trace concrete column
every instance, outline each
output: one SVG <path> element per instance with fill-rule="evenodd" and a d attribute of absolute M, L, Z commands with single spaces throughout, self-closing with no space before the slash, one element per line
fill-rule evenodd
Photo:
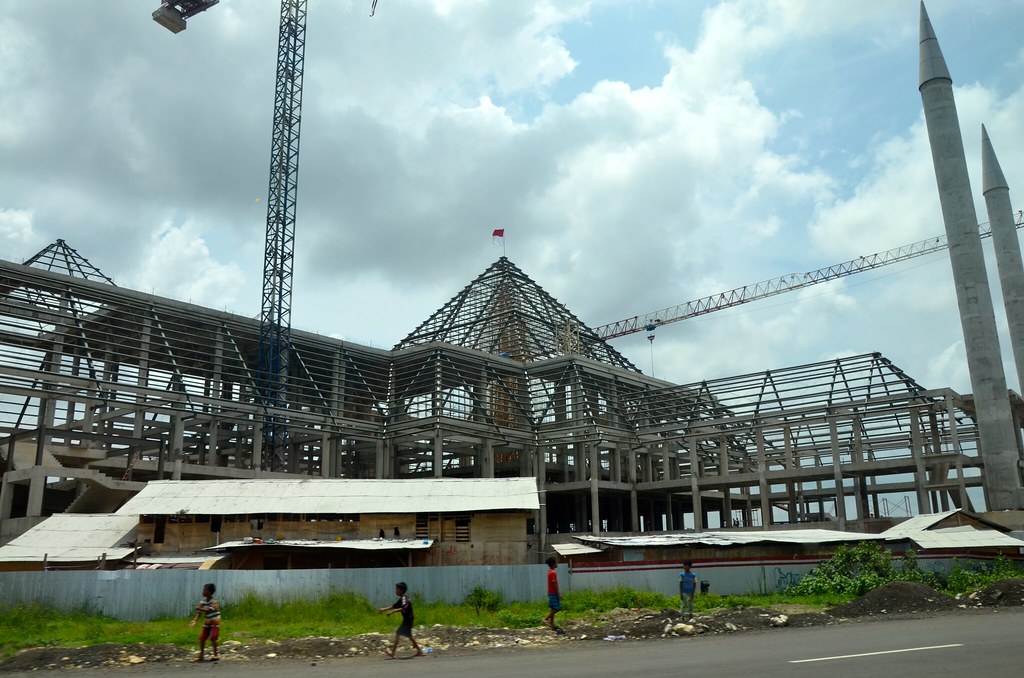
<path fill-rule="evenodd" d="M 40 398 L 38 422 L 39 426 L 39 434 L 36 439 L 36 445 L 34 465 L 39 466 L 43 464 L 44 453 L 50 437 L 45 431 L 53 425 L 54 409 L 54 404 L 52 399 L 48 398 Z"/>
<path fill-rule="evenodd" d="M 993 307 L 985 266 L 950 75 L 923 3 L 921 3 L 919 90 L 922 98 L 941 207 L 946 231 L 971 383 L 977 412 L 981 455 L 984 460 L 986 502 L 988 510 L 1007 510 L 1020 508 L 1024 503 L 1018 454 L 1012 424 Z"/>
<path fill-rule="evenodd" d="M 385 456 L 385 444 L 383 439 L 377 439 L 375 447 L 375 478 L 380 479 L 395 477 L 391 474 L 388 474 Z"/>
<path fill-rule="evenodd" d="M 639 532 L 639 515 L 638 498 L 636 486 L 637 480 L 637 450 L 631 447 L 628 453 L 628 460 L 627 479 L 630 484 L 630 507 L 631 521 L 630 523 L 632 532 Z"/>
<path fill-rule="evenodd" d="M 329 433 L 323 432 L 321 436 L 320 453 L 320 476 L 326 478 L 330 478 L 334 476 L 333 460 L 331 452 L 331 439 Z"/>
<path fill-rule="evenodd" d="M 760 425 L 757 425 L 755 431 L 755 442 L 757 450 L 758 472 L 758 483 L 760 504 L 760 508 L 762 516 L 762 529 L 768 530 L 772 522 L 772 512 L 770 498 L 770 487 L 767 480 L 767 462 L 764 441 L 763 431 Z"/>
<path fill-rule="evenodd" d="M 171 437 L 170 441 L 171 457 L 173 461 L 172 480 L 181 480 L 184 452 L 184 445 L 183 441 L 184 433 L 184 422 L 180 416 L 172 416 L 171 421 Z"/>
<path fill-rule="evenodd" d="M 700 470 L 698 455 L 698 442 L 696 438 L 692 438 L 689 445 L 690 465 L 691 470 L 690 485 L 694 519 L 694 530 L 697 532 L 702 532 L 706 524 L 703 519 L 699 482 Z"/>
<path fill-rule="evenodd" d="M 5 473 L 0 481 L 0 523 L 4 520 L 10 519 L 13 507 L 14 488 L 13 484 L 9 483 Z"/>
<path fill-rule="evenodd" d="M 26 517 L 37 517 L 42 516 L 42 510 L 45 486 L 46 484 L 46 475 L 44 470 L 41 466 L 37 466 L 32 469 L 31 473 L 27 503 Z"/>
<path fill-rule="evenodd" d="M 262 449 L 263 445 L 263 422 L 258 420 L 254 423 L 252 436 L 253 440 L 253 446 L 251 463 L 251 467 L 257 477 L 259 477 L 259 473 L 262 468 L 262 463 L 263 453 Z M 239 465 L 241 465 L 242 454 L 239 454 Z"/>
<path fill-rule="evenodd" d="M 433 455 L 433 477 L 438 478 L 443 477 L 443 432 L 438 428 L 434 432 Z"/>
<path fill-rule="evenodd" d="M 149 367 L 149 355 L 151 324 L 151 317 L 147 314 L 143 317 L 140 329 L 139 352 L 137 366 L 137 376 L 136 383 L 141 388 L 148 387 Z M 142 438 L 144 432 L 145 416 L 146 410 L 144 406 L 147 397 L 140 394 L 138 398 L 140 407 L 136 411 L 133 418 L 133 437 Z M 91 413 L 91 407 L 86 402 L 85 413 Z"/>
<path fill-rule="evenodd" d="M 916 470 L 914 479 L 918 513 L 929 513 L 930 511 L 928 495 L 925 484 L 927 476 L 923 453 L 923 442 L 920 428 L 919 413 L 917 408 L 911 408 L 910 413 L 911 451 Z"/>
<path fill-rule="evenodd" d="M 494 471 L 495 473 L 494 463 L 493 442 L 487 438 L 483 443 L 482 448 L 482 478 L 494 478 Z"/>
<path fill-rule="evenodd" d="M 215 419 L 209 422 L 208 427 L 208 432 L 206 450 L 206 464 L 212 466 L 218 465 L 219 431 L 219 421 Z"/>
<path fill-rule="evenodd" d="M 834 414 L 829 417 L 829 425 L 834 485 L 835 483 L 835 498 L 836 512 L 839 530 L 845 530 L 847 521 L 841 464 L 841 460 L 838 437 L 837 422 Z"/>
<path fill-rule="evenodd" d="M 594 534 L 599 534 L 601 530 L 599 498 L 599 489 L 600 469 L 599 450 L 597 444 L 592 444 L 588 446 L 590 459 L 590 496 L 591 510 L 592 530 Z"/>

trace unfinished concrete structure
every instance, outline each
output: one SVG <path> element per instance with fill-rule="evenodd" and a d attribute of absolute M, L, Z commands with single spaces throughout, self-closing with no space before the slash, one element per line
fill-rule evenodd
<path fill-rule="evenodd" d="M 984 483 L 972 400 L 947 389 L 926 390 L 878 353 L 680 386 L 646 376 L 503 256 L 389 352 L 293 330 L 289 408 L 275 414 L 288 420 L 290 445 L 280 472 L 261 471 L 262 412 L 256 393 L 258 320 L 117 287 L 60 241 L 24 265 L 0 261 L 0 393 L 4 471 L 0 505 L 7 538 L 56 511 L 113 511 L 145 482 L 153 479 L 294 478 L 296 474 L 332 478 L 457 478 L 536 477 L 541 505 L 530 525 L 541 554 L 550 532 L 632 531 L 809 522 L 831 517 L 839 527 L 886 512 L 886 502 L 911 492 L 919 512 L 972 506 L 967 489 Z"/>

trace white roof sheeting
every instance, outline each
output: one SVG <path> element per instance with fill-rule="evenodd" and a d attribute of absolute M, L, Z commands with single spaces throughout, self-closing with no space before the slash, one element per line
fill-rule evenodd
<path fill-rule="evenodd" d="M 926 530 L 945 519 L 959 512 L 959 508 L 937 513 L 921 514 L 911 517 L 895 525 L 881 534 L 888 536 L 904 535 Z"/>
<path fill-rule="evenodd" d="M 881 535 L 856 533 L 819 529 L 801 530 L 741 531 L 721 531 L 676 533 L 629 537 L 601 537 L 581 535 L 574 538 L 584 541 L 622 547 L 670 547 L 694 545 L 711 546 L 735 546 L 768 542 L 802 544 L 828 543 L 873 540 L 880 539 Z"/>
<path fill-rule="evenodd" d="M 503 510 L 538 510 L 539 504 L 536 480 L 532 478 L 473 479 L 360 480 L 310 479 L 275 479 L 172 481 L 152 481 L 119 510 L 118 514 L 157 515 L 185 514 L 200 515 L 286 514 L 360 514 L 454 512 Z"/>
<path fill-rule="evenodd" d="M 127 545 L 135 539 L 139 519 L 137 515 L 123 514 L 55 514 L 0 548 L 0 562 L 42 562 L 45 558 L 50 562 L 86 562 L 100 559 L 105 553 L 108 560 L 118 560 L 131 555 L 134 549 Z"/>
<path fill-rule="evenodd" d="M 592 547 L 581 544 L 571 543 L 564 543 L 562 544 L 553 544 L 552 547 L 560 556 L 570 556 L 597 553 L 601 553 L 602 549 Z"/>
<path fill-rule="evenodd" d="M 923 530 L 906 536 L 922 549 L 944 549 L 998 547 L 1006 547 L 1019 548 L 1024 547 L 1024 542 L 1008 535 L 991 529 L 979 530 L 968 526 L 942 529 L 934 530 Z"/>
<path fill-rule="evenodd" d="M 257 542 L 240 540 L 225 542 L 216 546 L 203 549 L 208 551 L 229 550 L 235 550 L 245 548 L 262 548 L 278 546 L 289 547 L 345 549 L 382 551 L 389 550 L 422 550 L 429 549 L 433 543 L 433 539 L 399 540 L 375 540 L 352 540 L 330 541 L 302 540 L 277 540 L 265 542 Z"/>
<path fill-rule="evenodd" d="M 629 548 L 695 546 L 735 546 L 768 542 L 796 544 L 817 544 L 868 541 L 911 541 L 921 549 L 958 549 L 992 547 L 1024 548 L 1024 542 L 994 529 L 978 529 L 969 525 L 947 528 L 929 529 L 960 510 L 956 509 L 944 512 L 914 516 L 880 534 L 858 533 L 821 529 L 754 531 L 719 531 L 676 533 L 629 537 L 605 537 L 582 535 L 574 537 L 581 541 Z"/>

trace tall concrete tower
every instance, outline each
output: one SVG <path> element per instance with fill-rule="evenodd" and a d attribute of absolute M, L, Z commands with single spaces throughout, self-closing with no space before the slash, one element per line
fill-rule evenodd
<path fill-rule="evenodd" d="M 983 124 L 982 129 L 982 149 L 983 193 L 990 223 L 1003 299 L 1008 322 L 1010 340 L 1019 384 L 1024 390 L 1024 266 L 1009 196 L 1009 189 L 986 130 Z"/>
<path fill-rule="evenodd" d="M 985 466 L 985 485 L 986 503 L 989 510 L 1018 509 L 1022 499 L 1018 449 L 1001 358 L 991 294 L 989 288 L 950 75 L 923 2 L 920 8 L 920 92 L 922 99 L 944 223 L 947 236 L 979 431 L 980 453 Z"/>

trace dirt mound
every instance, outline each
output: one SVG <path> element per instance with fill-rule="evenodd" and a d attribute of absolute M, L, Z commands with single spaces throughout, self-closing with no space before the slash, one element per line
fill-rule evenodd
<path fill-rule="evenodd" d="M 914 582 L 889 582 L 875 589 L 855 600 L 835 607 L 830 611 L 834 617 L 858 617 L 885 614 L 895 614 L 951 610 L 957 608 L 956 601 L 926 585 Z"/>
<path fill-rule="evenodd" d="M 993 583 L 976 593 L 976 597 L 971 596 L 977 603 L 983 606 L 994 606 L 998 607 L 1013 606 L 1024 606 L 1024 579 L 1006 579 Z"/>

